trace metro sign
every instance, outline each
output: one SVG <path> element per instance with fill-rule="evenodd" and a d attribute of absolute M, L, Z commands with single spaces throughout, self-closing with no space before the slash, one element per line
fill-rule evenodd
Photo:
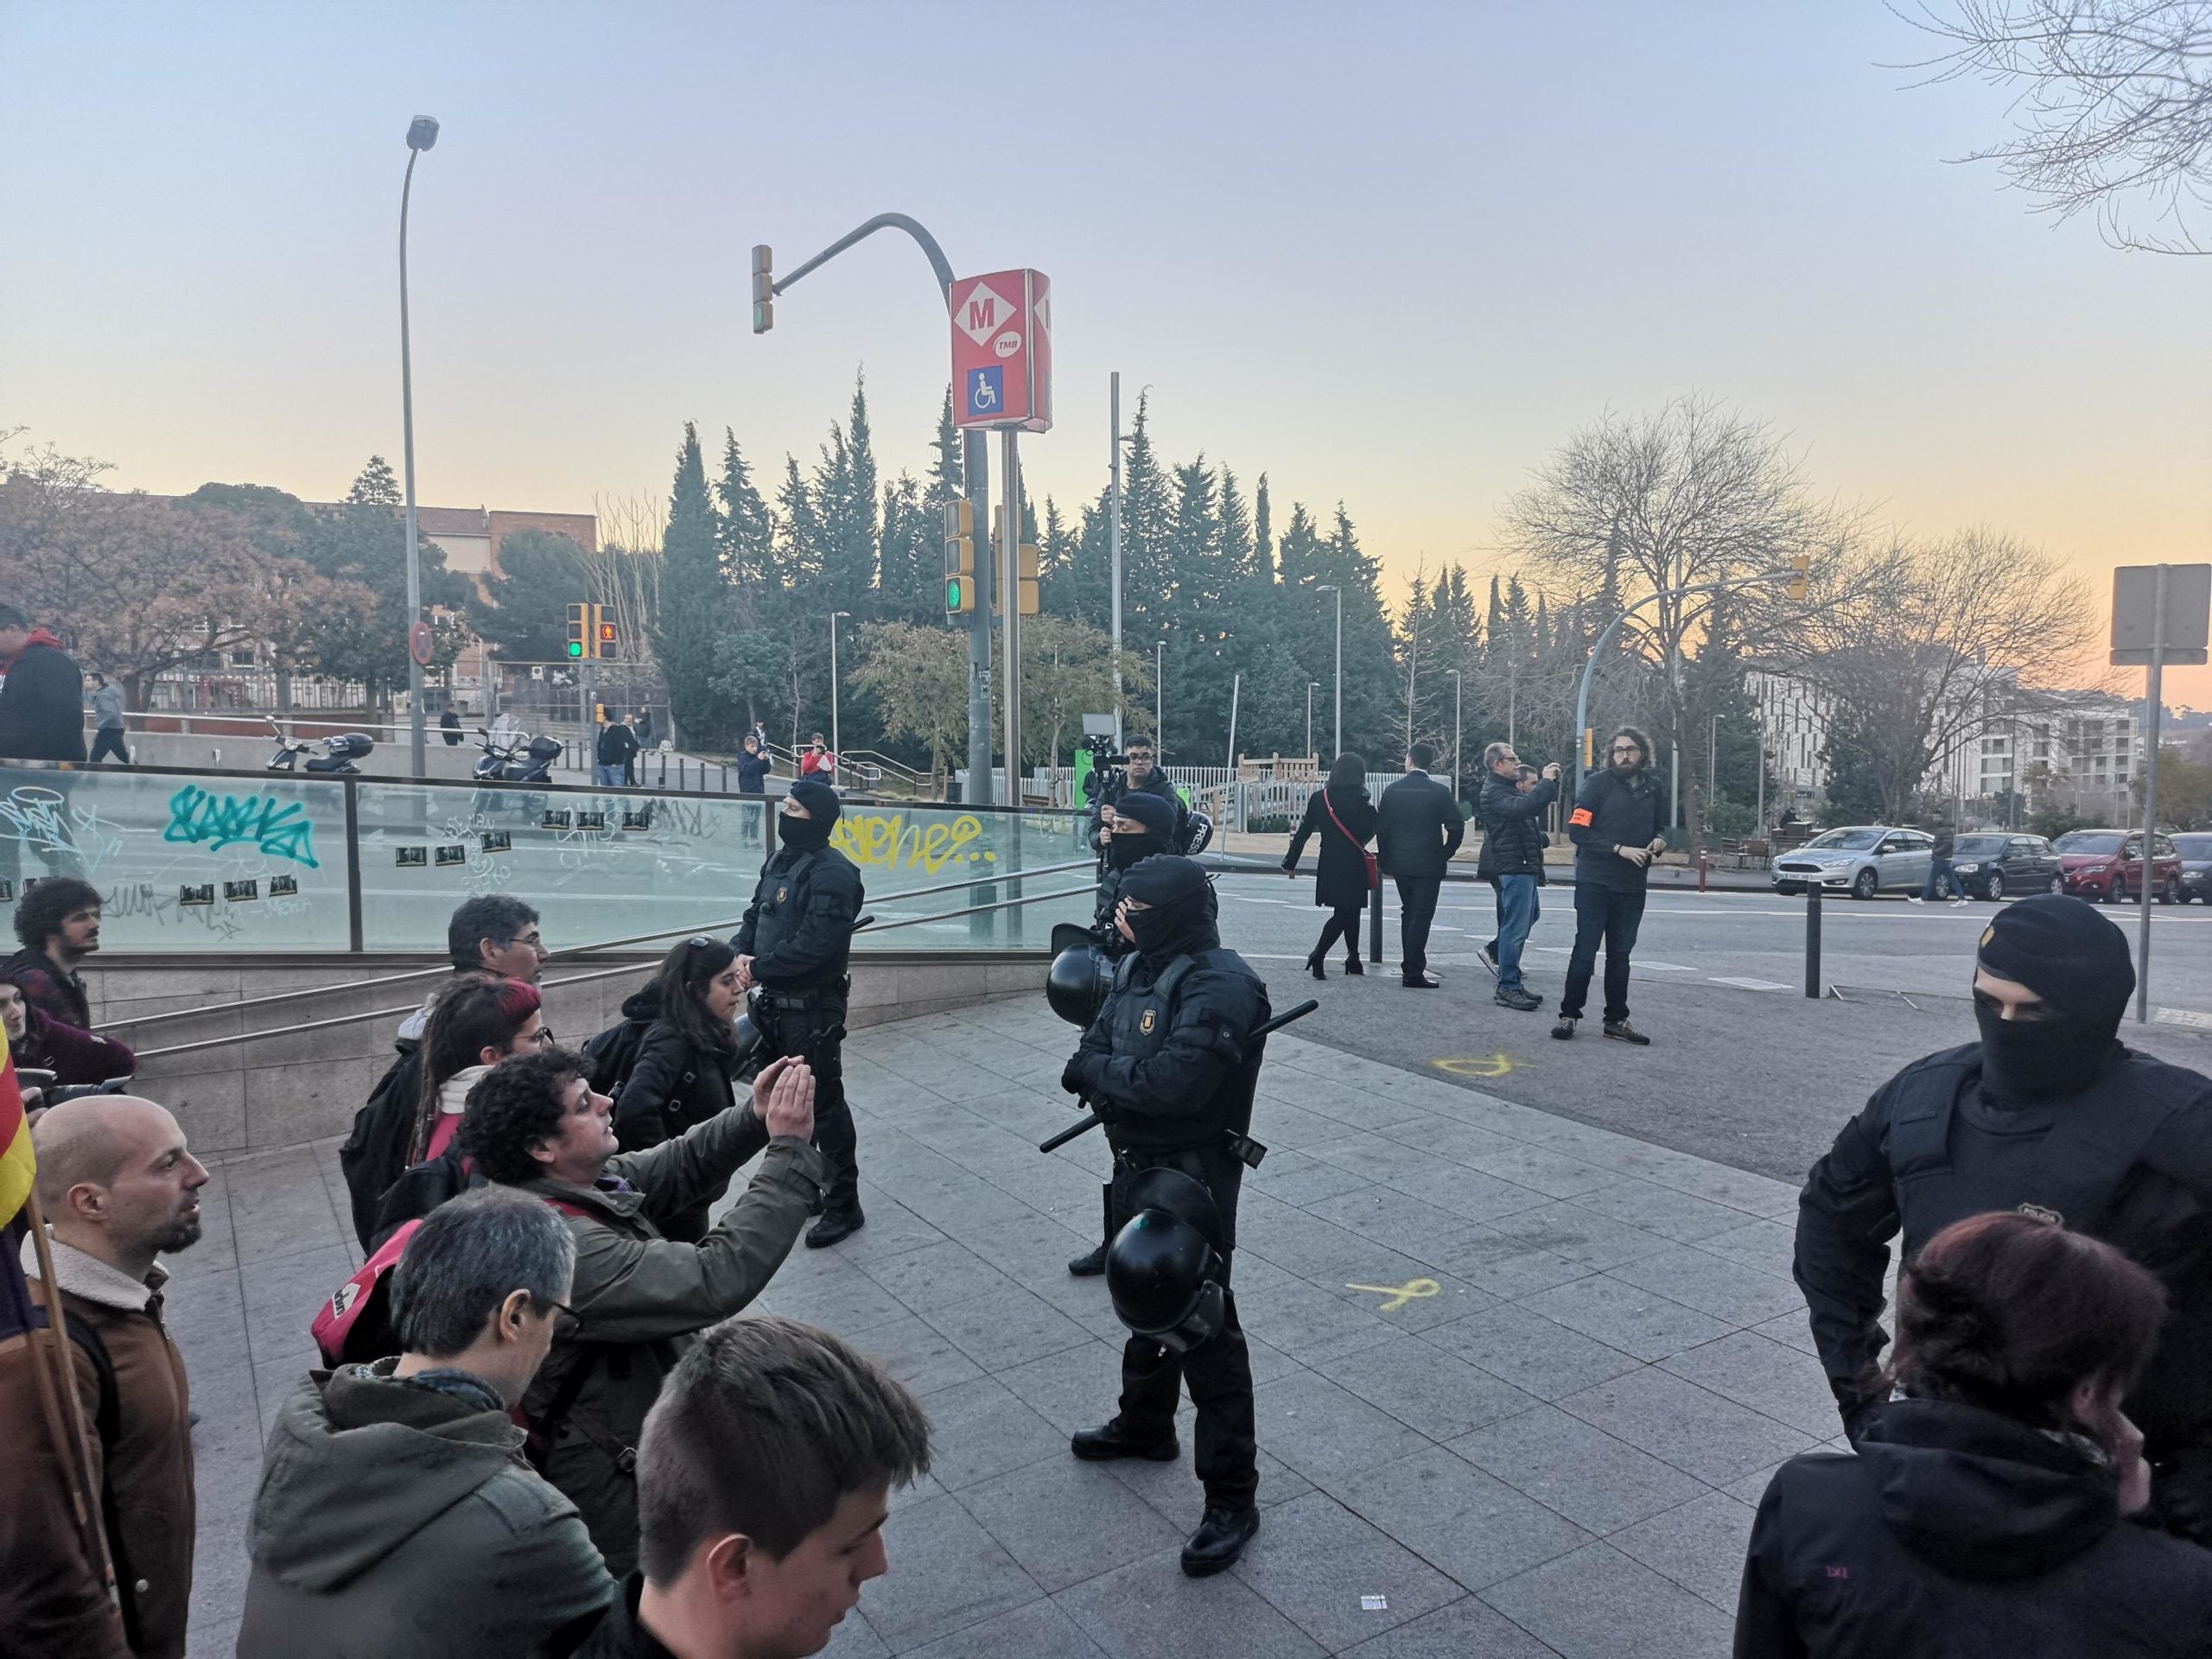
<path fill-rule="evenodd" d="M 1034 432 L 1048 431 L 1052 423 L 1049 280 L 1039 272 L 1021 269 L 955 281 L 951 288 L 952 353 L 956 424 L 963 428 L 1011 428 Z"/>

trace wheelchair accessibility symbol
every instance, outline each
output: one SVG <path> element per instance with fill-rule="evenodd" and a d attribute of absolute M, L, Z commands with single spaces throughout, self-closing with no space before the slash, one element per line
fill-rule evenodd
<path fill-rule="evenodd" d="M 1001 411 L 1003 407 L 1004 365 L 994 365 L 972 370 L 968 386 L 968 400 L 970 415 L 981 415 Z"/>

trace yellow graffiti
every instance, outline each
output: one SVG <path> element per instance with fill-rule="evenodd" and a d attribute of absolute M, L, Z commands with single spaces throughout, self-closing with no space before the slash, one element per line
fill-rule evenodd
<path fill-rule="evenodd" d="M 1508 1053 L 1499 1051 L 1485 1058 L 1447 1058 L 1436 1059 L 1432 1063 L 1436 1068 L 1457 1076 L 1489 1078 L 1502 1077 L 1516 1070 L 1522 1063 Z"/>
<path fill-rule="evenodd" d="M 905 813 L 866 813 L 846 810 L 832 829 L 831 843 L 861 867 L 918 869 L 933 875 L 965 847 L 982 835 L 983 827 L 977 817 L 964 814 L 950 822 L 908 823 Z M 981 855 L 988 862 L 995 856 L 987 853 Z"/>
<path fill-rule="evenodd" d="M 1387 1299 L 1378 1307 L 1379 1312 L 1388 1313 L 1402 1308 L 1410 1300 L 1430 1299 L 1440 1294 L 1441 1287 L 1438 1281 L 1426 1278 L 1416 1278 L 1400 1287 L 1388 1287 L 1363 1284 L 1348 1284 L 1346 1287 L 1353 1290 L 1377 1294 Z"/>

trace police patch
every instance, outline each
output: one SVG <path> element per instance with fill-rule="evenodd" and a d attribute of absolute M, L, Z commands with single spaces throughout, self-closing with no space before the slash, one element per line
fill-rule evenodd
<path fill-rule="evenodd" d="M 787 887 L 779 887 L 775 896 L 775 902 L 781 903 L 785 901 L 788 890 Z"/>
<path fill-rule="evenodd" d="M 2017 1206 L 2017 1212 L 2024 1216 L 2055 1225 L 2064 1226 L 2064 1218 L 2061 1213 L 2049 1207 L 2031 1203 L 2022 1203 Z"/>
<path fill-rule="evenodd" d="M 1141 1033 L 1149 1034 L 1154 1028 L 1156 1019 L 1156 1010 L 1147 1007 L 1142 1014 L 1140 1027 Z"/>

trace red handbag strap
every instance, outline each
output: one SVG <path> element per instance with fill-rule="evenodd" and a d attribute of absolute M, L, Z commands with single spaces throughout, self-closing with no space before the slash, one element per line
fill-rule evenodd
<path fill-rule="evenodd" d="M 1363 844 L 1351 836 L 1337 814 L 1332 803 L 1329 800 L 1326 790 L 1325 786 L 1319 792 L 1326 811 L 1338 829 L 1363 854 L 1366 850 Z"/>

